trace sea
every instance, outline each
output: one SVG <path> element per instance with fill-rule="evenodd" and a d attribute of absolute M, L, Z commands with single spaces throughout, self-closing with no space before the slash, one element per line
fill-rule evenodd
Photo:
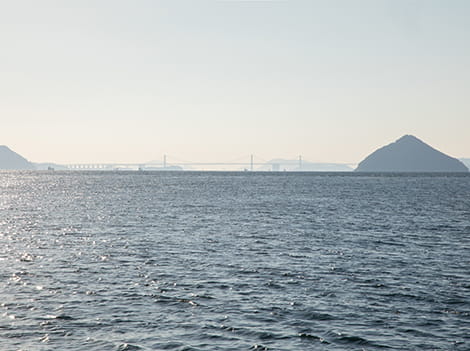
<path fill-rule="evenodd" d="M 470 350 L 470 174 L 413 174 L 254 172 L 156 172 L 0 171 L 0 350 L 117 350 Z"/>

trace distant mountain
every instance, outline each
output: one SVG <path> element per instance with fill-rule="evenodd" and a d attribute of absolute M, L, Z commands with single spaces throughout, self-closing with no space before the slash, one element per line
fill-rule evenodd
<path fill-rule="evenodd" d="M 273 159 L 257 169 L 257 170 L 262 171 L 307 171 L 330 172 L 349 172 L 354 170 L 346 164 L 334 163 L 314 163 L 306 161 L 299 162 L 299 160 Z"/>
<path fill-rule="evenodd" d="M 417 138 L 411 135 L 405 135 L 396 141 L 377 150 L 365 158 L 357 167 L 356 171 L 361 172 L 468 172 L 468 168 L 460 161 L 445 154 L 433 148 Z"/>
<path fill-rule="evenodd" d="M 8 148 L 7 146 L 1 145 L 0 148 L 0 169 L 5 170 L 35 170 L 34 164 L 33 164 L 20 155 Z"/>

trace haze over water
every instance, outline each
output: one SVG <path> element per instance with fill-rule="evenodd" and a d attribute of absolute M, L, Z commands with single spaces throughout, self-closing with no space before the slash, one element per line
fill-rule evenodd
<path fill-rule="evenodd" d="M 382 350 L 468 350 L 470 346 L 470 175 L 408 174 L 247 173 L 125 172 L 1 172 L 0 177 L 0 243 L 4 249 L 0 252 L 0 343 L 3 350 Z"/>
<path fill-rule="evenodd" d="M 273 158 L 294 159 L 299 155 L 313 162 L 358 163 L 373 149 L 406 134 L 412 134 L 454 157 L 470 157 L 470 107 L 468 100 L 470 89 L 470 2 L 463 0 L 355 0 L 240 1 L 104 0 L 17 0 L 0 2 L 1 77 L 0 82 L 0 145 L 7 145 L 31 161 L 60 163 L 139 163 L 160 159 L 165 154 L 195 161 L 231 160 L 244 155 L 256 154 L 267 160 Z"/>

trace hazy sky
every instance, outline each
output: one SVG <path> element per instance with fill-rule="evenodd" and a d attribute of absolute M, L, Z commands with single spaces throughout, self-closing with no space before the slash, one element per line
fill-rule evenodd
<path fill-rule="evenodd" d="M 377 147 L 395 140 L 404 134 L 413 134 L 442 151 L 456 157 L 470 156 L 470 1 L 396 0 L 255 1 L 59 0 L 0 0 L 0 141 L 32 161 L 77 162 L 142 162 L 161 158 L 163 154 L 194 161 L 229 160 L 253 154 L 266 158 L 295 158 L 300 154 L 309 161 L 358 162 Z"/>

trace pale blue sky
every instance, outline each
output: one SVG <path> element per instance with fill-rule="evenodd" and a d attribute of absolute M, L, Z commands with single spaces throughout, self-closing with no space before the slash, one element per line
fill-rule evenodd
<path fill-rule="evenodd" d="M 397 0 L 291 1 L 168 1 L 118 0 L 72 1 L 0 0 L 0 141 L 33 161 L 78 162 L 145 162 L 167 154 L 194 161 L 228 160 L 253 153 L 264 158 L 295 158 L 300 154 L 310 161 L 358 162 L 375 148 L 393 141 L 404 134 L 413 134 L 444 152 L 456 157 L 470 156 L 470 1 Z"/>

